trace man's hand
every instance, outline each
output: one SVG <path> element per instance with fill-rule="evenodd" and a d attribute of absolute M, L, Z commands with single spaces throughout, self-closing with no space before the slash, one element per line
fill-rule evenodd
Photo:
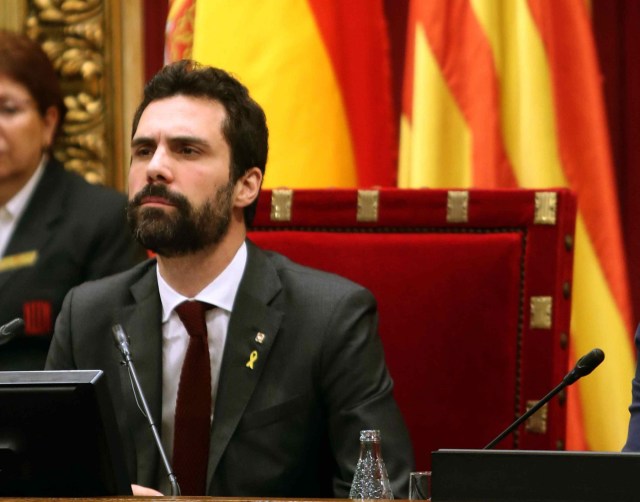
<path fill-rule="evenodd" d="M 165 496 L 160 492 L 151 488 L 146 487 L 134 484 L 131 485 L 132 491 L 134 496 Z"/>

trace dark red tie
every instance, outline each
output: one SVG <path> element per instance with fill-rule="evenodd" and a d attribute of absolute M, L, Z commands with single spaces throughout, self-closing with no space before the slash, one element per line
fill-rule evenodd
<path fill-rule="evenodd" d="M 210 433 L 211 397 L 211 374 L 205 315 L 205 311 L 213 306 L 197 301 L 186 301 L 175 308 L 189 335 L 189 343 L 181 372 L 176 404 L 174 437 L 173 464 L 182 495 L 205 495 Z"/>

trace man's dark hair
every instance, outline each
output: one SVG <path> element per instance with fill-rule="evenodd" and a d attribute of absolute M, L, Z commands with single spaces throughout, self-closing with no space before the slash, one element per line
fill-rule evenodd
<path fill-rule="evenodd" d="M 58 133 L 64 120 L 67 109 L 64 103 L 57 75 L 52 64 L 47 55 L 37 42 L 22 34 L 6 30 L 0 30 L 0 74 L 4 75 L 25 87 L 35 102 L 40 115 L 44 117 L 48 109 L 52 106 L 58 108 L 59 118 L 56 134 Z"/>
<path fill-rule="evenodd" d="M 151 102 L 179 95 L 210 99 L 220 102 L 226 110 L 227 117 L 222 126 L 222 133 L 230 148 L 231 159 L 230 174 L 232 181 L 236 182 L 249 168 L 258 167 L 264 175 L 268 152 L 268 131 L 264 111 L 249 95 L 247 88 L 236 79 L 223 70 L 200 64 L 192 60 L 182 60 L 165 66 L 145 86 L 143 99 L 135 113 L 132 126 L 132 138 L 136 131 L 142 114 Z M 255 214 L 258 199 L 244 209 L 245 224 L 250 227 Z"/>

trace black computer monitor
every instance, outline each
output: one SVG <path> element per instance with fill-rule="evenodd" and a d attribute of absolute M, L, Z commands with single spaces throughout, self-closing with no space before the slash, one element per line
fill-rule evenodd
<path fill-rule="evenodd" d="M 114 412 L 103 372 L 99 370 L 69 371 L 0 372 L 0 496 L 59 497 L 82 497 L 132 495 Z"/>

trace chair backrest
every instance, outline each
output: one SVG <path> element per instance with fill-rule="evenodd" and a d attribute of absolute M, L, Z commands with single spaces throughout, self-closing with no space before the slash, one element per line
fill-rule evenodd
<path fill-rule="evenodd" d="M 557 385 L 567 371 L 573 249 L 576 209 L 575 197 L 568 190 L 406 190 L 393 188 L 376 190 L 266 190 L 262 193 L 250 238 L 259 246 L 281 252 L 297 262 L 343 275 L 369 288 L 378 299 L 380 320 L 379 331 L 384 345 L 387 363 L 395 384 L 395 395 L 410 430 L 419 469 L 430 467 L 430 451 L 442 448 L 482 448 L 529 407 Z M 525 425 L 502 441 L 497 447 L 515 449 L 562 449 L 564 445 L 566 410 L 562 399 L 552 400 Z"/>

